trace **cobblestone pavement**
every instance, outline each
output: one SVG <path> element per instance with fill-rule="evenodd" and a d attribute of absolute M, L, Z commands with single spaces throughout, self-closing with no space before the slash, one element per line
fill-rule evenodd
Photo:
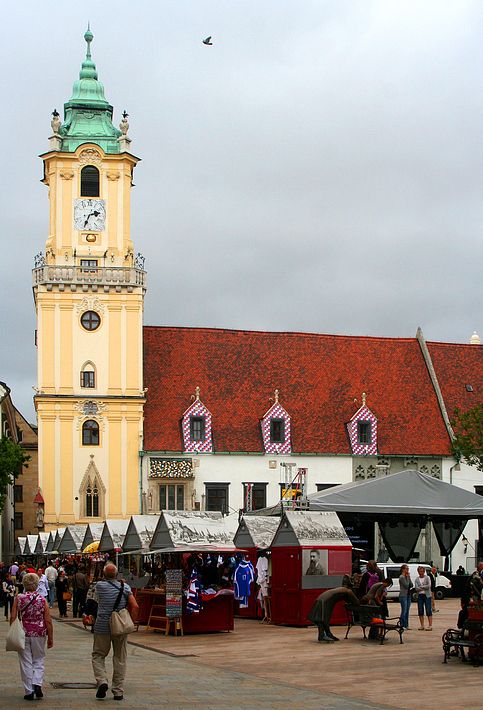
<path fill-rule="evenodd" d="M 8 625 L 0 616 L 0 651 L 1 657 L 0 710 L 13 710 L 42 704 L 52 710 L 70 710 L 100 708 L 107 703 L 111 708 L 120 706 L 126 708 L 172 710 L 290 710 L 298 709 L 311 710 L 397 710 L 396 706 L 376 704 L 351 697 L 265 679 L 254 674 L 204 665 L 189 658 L 190 652 L 171 645 L 168 650 L 153 650 L 130 644 L 128 648 L 128 671 L 123 702 L 116 703 L 109 694 L 104 701 L 95 700 L 95 688 L 79 689 L 64 689 L 53 687 L 55 683 L 93 683 L 90 657 L 93 637 L 77 623 L 67 623 L 54 619 L 54 648 L 48 651 L 44 679 L 44 698 L 33 703 L 23 700 L 24 691 L 21 683 L 17 653 L 5 653 L 5 641 Z M 286 664 L 289 679 L 291 658 L 281 652 L 279 661 L 282 668 Z M 210 635 L 213 645 L 228 635 Z M 133 638 L 136 644 L 140 635 L 134 634 Z M 323 669 L 319 666 L 316 673 L 322 673 Z"/>

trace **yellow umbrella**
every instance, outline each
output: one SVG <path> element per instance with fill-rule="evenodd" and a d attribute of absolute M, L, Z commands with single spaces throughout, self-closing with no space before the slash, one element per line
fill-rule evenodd
<path fill-rule="evenodd" d="M 95 541 L 87 546 L 83 551 L 83 553 L 94 553 L 98 551 L 98 546 L 99 548 L 100 541 Z"/>

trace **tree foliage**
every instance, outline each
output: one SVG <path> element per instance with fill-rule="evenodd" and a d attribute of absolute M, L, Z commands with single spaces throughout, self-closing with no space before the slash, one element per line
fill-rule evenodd
<path fill-rule="evenodd" d="M 456 438 L 452 441 L 451 450 L 456 459 L 476 467 L 479 471 L 483 471 L 483 402 L 464 412 L 456 408 L 453 413 L 453 418 L 451 422 Z"/>
<path fill-rule="evenodd" d="M 8 437 L 4 436 L 0 439 L 0 514 L 5 506 L 5 500 L 9 485 L 13 484 L 15 480 L 21 472 L 23 466 L 28 467 L 28 462 L 31 457 L 19 446 L 13 442 Z"/>

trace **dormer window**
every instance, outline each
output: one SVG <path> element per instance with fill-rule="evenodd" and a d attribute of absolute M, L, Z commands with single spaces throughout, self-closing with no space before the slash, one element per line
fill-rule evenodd
<path fill-rule="evenodd" d="M 91 165 L 87 165 L 81 169 L 81 197 L 99 197 L 99 171 L 97 167 Z"/>
<path fill-rule="evenodd" d="M 190 435 L 191 441 L 198 442 L 203 442 L 205 439 L 205 416 L 190 416 Z"/>
<path fill-rule="evenodd" d="M 377 419 L 370 409 L 366 405 L 366 393 L 362 394 L 362 405 L 352 417 L 346 426 L 350 442 L 352 453 L 356 455 L 377 455 Z"/>
<path fill-rule="evenodd" d="M 278 400 L 279 394 L 278 390 L 275 390 L 275 402 L 265 415 L 261 421 L 261 430 L 264 449 L 266 453 L 282 454 L 291 452 L 291 431 L 290 416 L 280 404 Z"/>
<path fill-rule="evenodd" d="M 372 429 L 370 421 L 359 420 L 357 423 L 357 439 L 359 445 L 371 445 L 371 435 Z"/>
<path fill-rule="evenodd" d="M 272 418 L 270 421 L 270 443 L 281 444 L 285 443 L 285 422 L 283 418 Z"/>
<path fill-rule="evenodd" d="M 200 390 L 197 386 L 195 400 L 185 412 L 181 422 L 184 450 L 188 452 L 205 453 L 213 452 L 212 433 L 212 416 L 208 409 L 204 406 L 200 399 Z"/>

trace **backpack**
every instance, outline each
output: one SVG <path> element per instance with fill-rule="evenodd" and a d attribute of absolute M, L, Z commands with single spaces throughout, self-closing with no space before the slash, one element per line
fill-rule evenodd
<path fill-rule="evenodd" d="M 379 578 L 378 574 L 376 572 L 369 574 L 369 576 L 366 587 L 366 591 L 370 589 L 373 585 L 379 583 Z"/>

